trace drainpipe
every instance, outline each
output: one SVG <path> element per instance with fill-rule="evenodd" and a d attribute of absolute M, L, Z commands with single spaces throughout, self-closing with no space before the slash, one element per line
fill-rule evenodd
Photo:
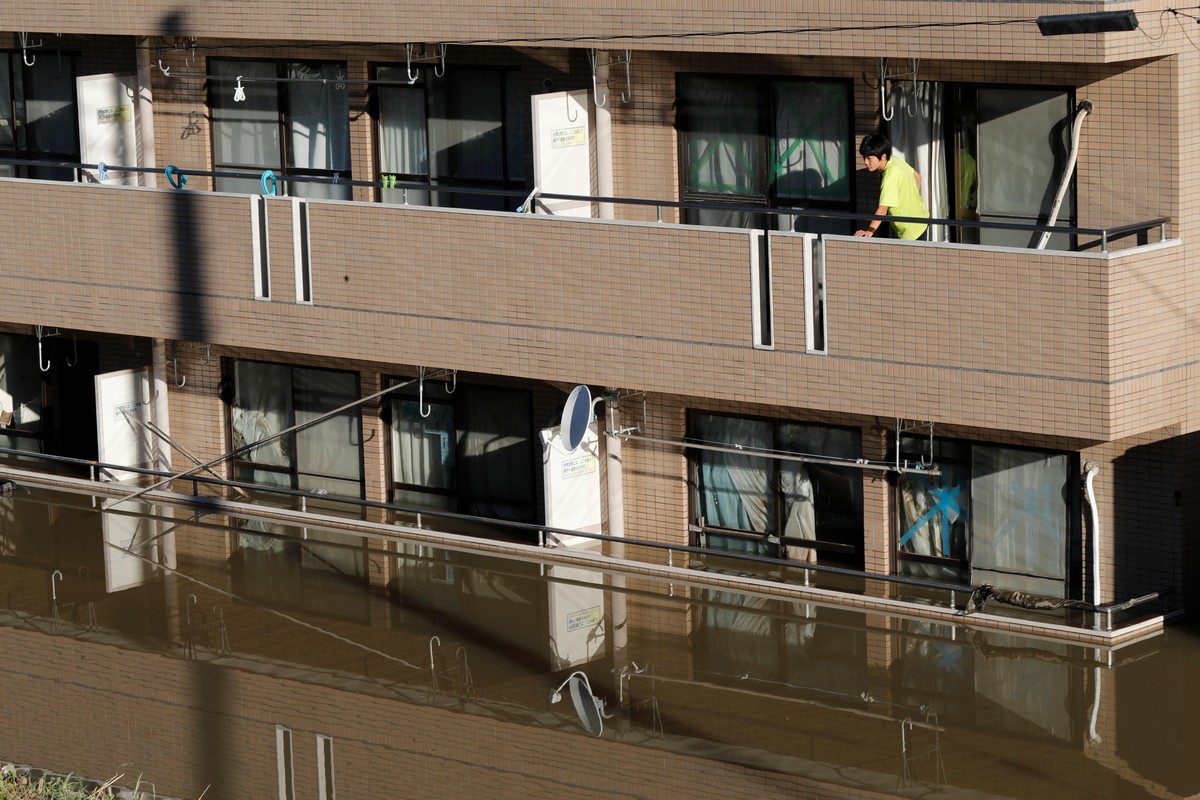
<path fill-rule="evenodd" d="M 608 535 L 615 537 L 624 537 L 623 484 L 622 463 L 622 439 L 614 434 L 619 428 L 619 395 L 614 392 L 604 395 L 608 434 L 605 438 L 606 454 L 606 478 Z M 619 668 L 628 664 L 628 640 L 627 609 L 624 577 L 614 573 L 612 580 L 611 610 L 612 618 L 614 667 Z M 610 542 L 610 554 L 616 558 L 624 558 L 624 544 L 619 542 Z"/>
<path fill-rule="evenodd" d="M 1093 481 L 1099 469 L 1095 462 L 1088 460 L 1084 466 L 1084 492 L 1089 506 L 1091 523 L 1090 527 L 1091 573 L 1091 604 L 1098 607 L 1101 603 L 1100 578 L 1100 532 L 1097 506 L 1094 492 Z"/>
<path fill-rule="evenodd" d="M 611 110 L 615 98 L 612 92 L 606 91 L 606 101 L 603 106 L 595 104 L 595 132 L 597 171 L 597 194 L 602 197 L 613 197 L 614 188 Z M 596 53 L 596 86 L 607 88 L 609 70 L 606 51 Z M 613 203 L 598 203 L 598 217 L 602 219 L 614 219 Z"/>
<path fill-rule="evenodd" d="M 138 166 L 154 168 L 156 160 L 154 138 L 154 132 L 152 86 L 153 71 L 155 67 L 151 60 L 151 54 L 154 44 L 150 38 L 141 38 L 136 47 L 137 61 L 138 104 L 137 109 L 138 131 L 138 139 L 140 154 Z M 138 174 L 139 186 L 156 187 L 156 173 L 151 171 Z"/>
<path fill-rule="evenodd" d="M 1049 226 L 1055 225 L 1060 209 L 1076 165 L 1078 149 L 1083 121 L 1094 109 L 1094 104 L 1088 100 L 1083 100 L 1077 105 L 1076 114 L 1072 130 L 1072 137 L 1071 148 L 1066 168 L 1055 198 L 1047 224 Z M 1036 249 L 1045 249 L 1051 235 L 1050 231 L 1043 232 Z"/>

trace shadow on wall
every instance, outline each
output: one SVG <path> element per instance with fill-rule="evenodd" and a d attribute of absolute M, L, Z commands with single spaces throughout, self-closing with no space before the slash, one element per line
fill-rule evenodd
<path fill-rule="evenodd" d="M 1108 532 L 1101 526 L 1101 538 L 1109 537 L 1112 548 L 1112 559 L 1116 567 L 1112 596 L 1103 599 L 1118 601 L 1166 588 L 1174 588 L 1176 595 L 1170 606 L 1192 609 L 1200 606 L 1200 499 L 1197 457 L 1200 452 L 1200 433 L 1191 433 L 1133 447 L 1113 462 L 1113 513 Z"/>

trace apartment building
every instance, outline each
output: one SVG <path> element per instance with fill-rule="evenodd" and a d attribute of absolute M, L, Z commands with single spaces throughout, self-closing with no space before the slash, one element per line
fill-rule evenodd
<path fill-rule="evenodd" d="M 130 418 L 140 415 L 174 440 L 173 469 L 191 468 L 183 450 L 234 481 L 467 516 L 441 525 L 533 542 L 551 518 L 541 432 L 557 425 L 572 387 L 591 386 L 599 414 L 604 529 L 640 542 L 1104 603 L 1170 589 L 1175 609 L 1195 605 L 1200 355 L 1189 222 L 1200 217 L 1200 194 L 1183 179 L 1197 135 L 1195 17 L 1143 4 L 828 3 L 492 5 L 436 8 L 409 3 L 43 3 L 5 9 L 0 68 L 0 199 L 8 242 L 0 275 L 0 391 L 7 448 L 151 467 L 158 441 Z M 882 130 L 919 173 L 935 220 L 926 243 L 852 236 L 874 213 L 880 183 L 857 156 L 862 136 Z M 147 452 L 123 450 L 131 431 Z M 256 547 L 247 533 L 228 552 Z"/>

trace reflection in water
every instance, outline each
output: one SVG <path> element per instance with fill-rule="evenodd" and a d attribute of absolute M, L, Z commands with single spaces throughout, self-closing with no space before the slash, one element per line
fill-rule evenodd
<path fill-rule="evenodd" d="M 1200 710 L 1188 680 L 1198 663 L 1195 631 L 1177 627 L 1152 642 L 1108 652 L 1005 634 L 709 589 L 690 589 L 622 575 L 623 647 L 613 646 L 613 577 L 592 571 L 318 530 L 200 517 L 183 521 L 151 507 L 100 513 L 89 497 L 24 490 L 0 498 L 0 567 L 5 605 L 0 611 L 0 666 L 10 730 L 0 733 L 0 759 L 103 778 L 119 768 L 153 783 L 159 797 L 298 797 L 396 796 L 603 797 L 702 795 L 736 797 L 855 796 L 1180 797 L 1200 791 L 1189 757 L 1200 743 Z M 564 702 L 549 702 L 557 686 Z"/>

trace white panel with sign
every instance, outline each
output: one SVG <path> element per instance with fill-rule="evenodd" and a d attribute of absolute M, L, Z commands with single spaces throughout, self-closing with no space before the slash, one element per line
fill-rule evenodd
<path fill-rule="evenodd" d="M 534 168 L 534 182 L 541 193 L 593 196 L 592 177 L 592 154 L 593 125 L 587 90 L 536 95 L 532 97 Z M 589 201 L 539 199 L 538 206 L 539 211 L 560 216 L 593 217 L 593 204 Z"/>
<path fill-rule="evenodd" d="M 149 511 L 149 505 L 137 502 L 123 506 L 123 513 L 107 513 L 102 515 L 106 591 L 110 593 L 142 585 L 156 576 L 158 553 L 154 521 L 143 515 Z"/>
<path fill-rule="evenodd" d="M 129 166 L 140 166 L 137 138 L 137 111 L 138 91 L 136 75 L 131 73 L 80 76 L 77 80 L 81 158 L 83 163 Z M 108 185 L 138 185 L 138 173 L 109 168 L 104 175 L 98 170 L 90 173 L 93 180 Z"/>
<path fill-rule="evenodd" d="M 155 449 L 152 434 L 144 425 L 152 420 L 152 397 L 148 368 L 117 371 L 96 376 L 98 460 L 105 463 L 149 469 L 153 463 Z M 117 470 L 108 470 L 101 473 L 102 479 L 127 480 L 136 478 L 136 473 Z"/>
<path fill-rule="evenodd" d="M 602 575 L 594 571 L 560 565 L 547 566 L 546 575 L 550 580 L 549 603 L 550 643 L 552 654 L 552 669 L 559 670 L 577 666 L 607 656 L 607 642 L 605 616 L 605 595 Z"/>
<path fill-rule="evenodd" d="M 560 425 L 542 430 L 546 521 L 548 527 L 598 533 L 602 530 L 599 440 L 596 423 L 593 419 L 587 427 L 577 448 L 570 452 L 564 445 Z M 546 541 L 549 546 L 576 546 L 593 544 L 595 540 L 584 537 L 577 537 L 547 532 Z"/>

